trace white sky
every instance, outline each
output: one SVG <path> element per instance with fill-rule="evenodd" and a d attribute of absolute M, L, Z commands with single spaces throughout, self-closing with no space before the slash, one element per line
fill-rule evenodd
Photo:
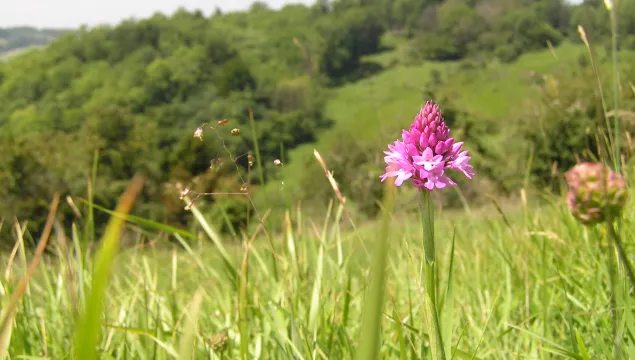
<path fill-rule="evenodd" d="M 255 0 L 2 0 L 0 7 L 0 27 L 4 27 L 28 25 L 37 27 L 76 28 L 83 24 L 91 26 L 104 23 L 115 24 L 128 17 L 146 18 L 158 11 L 169 15 L 181 6 L 189 10 L 201 9 L 208 16 L 217 7 L 226 12 L 230 11 L 247 9 Z M 262 0 L 272 8 L 278 9 L 286 4 L 293 3 L 313 4 L 316 0 Z"/>

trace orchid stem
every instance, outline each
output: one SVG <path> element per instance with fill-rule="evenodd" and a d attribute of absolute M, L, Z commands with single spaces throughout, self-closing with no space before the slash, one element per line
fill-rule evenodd
<path fill-rule="evenodd" d="M 436 284 L 437 282 L 435 269 L 436 265 L 435 256 L 434 231 L 434 205 L 432 201 L 430 191 L 425 190 L 421 190 L 421 199 L 420 210 L 423 233 L 422 240 L 423 240 L 425 271 L 424 299 L 426 313 L 425 318 L 433 360 L 446 360 L 439 319 L 436 292 Z"/>

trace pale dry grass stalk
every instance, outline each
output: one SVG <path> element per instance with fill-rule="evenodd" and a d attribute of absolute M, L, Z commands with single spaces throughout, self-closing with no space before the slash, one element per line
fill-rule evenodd
<path fill-rule="evenodd" d="M 59 204 L 59 193 L 55 193 L 45 225 L 32 260 L 25 274 L 14 291 L 13 291 L 7 306 L 4 309 L 2 317 L 0 321 L 0 333 L 4 333 L 6 326 L 10 326 L 8 322 L 13 318 L 13 314 L 20 300 L 26 289 L 28 282 L 32 276 L 42 257 L 48 243 Z"/>

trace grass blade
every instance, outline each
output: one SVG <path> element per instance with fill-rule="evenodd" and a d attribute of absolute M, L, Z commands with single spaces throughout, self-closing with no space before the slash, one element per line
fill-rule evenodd
<path fill-rule="evenodd" d="M 155 230 L 162 231 L 173 234 L 178 234 L 182 236 L 187 238 L 196 239 L 195 235 L 185 230 L 180 229 L 167 225 L 162 224 L 157 222 L 140 217 L 128 214 L 119 214 L 114 211 L 105 208 L 95 204 L 91 204 L 92 207 L 98 210 L 108 214 L 114 217 L 119 217 L 128 222 L 147 227 L 151 228 Z M 89 202 L 83 199 L 79 200 L 89 205 Z"/>
<path fill-rule="evenodd" d="M 583 341 L 579 333 L 576 328 L 575 333 L 575 335 L 580 354 L 582 358 L 582 360 L 590 360 L 590 359 Z"/>
<path fill-rule="evenodd" d="M 195 358 L 196 340 L 199 316 L 202 299 L 203 291 L 199 289 L 196 293 L 192 301 L 191 308 L 188 313 L 186 326 L 185 326 L 183 338 L 181 340 L 179 350 L 179 360 L 193 359 Z"/>
<path fill-rule="evenodd" d="M 315 334 L 317 331 L 317 324 L 316 324 L 318 312 L 320 301 L 320 295 L 323 272 L 324 254 L 324 243 L 325 239 L 321 239 L 317 259 L 315 278 L 313 286 L 312 295 L 310 306 L 309 315 L 309 329 Z"/>
<path fill-rule="evenodd" d="M 101 248 L 96 255 L 91 289 L 87 296 L 86 307 L 78 322 L 75 334 L 75 354 L 77 359 L 89 360 L 98 359 L 96 348 L 101 334 L 101 317 L 105 303 L 105 295 L 109 281 L 111 267 L 120 244 L 120 238 L 124 225 L 124 220 L 120 217 L 112 217 L 107 226 L 104 236 L 101 241 Z M 127 214 L 132 208 L 133 204 L 143 185 L 143 177 L 135 176 L 118 203 L 115 212 L 121 214 Z"/>
<path fill-rule="evenodd" d="M 387 195 L 383 212 L 381 228 L 376 241 L 377 245 L 374 251 L 370 282 L 371 280 L 370 288 L 367 292 L 363 311 L 362 330 L 360 340 L 360 344 L 364 344 L 358 351 L 356 358 L 360 360 L 370 360 L 378 358 L 381 340 L 380 332 L 383 303 L 384 290 L 386 278 L 386 271 L 389 236 L 390 232 L 391 215 L 394 204 L 394 189 L 391 182 L 386 182 L 386 191 Z"/>
<path fill-rule="evenodd" d="M 238 297 L 239 313 L 240 350 L 241 358 L 244 360 L 249 359 L 249 314 L 248 309 L 249 305 L 248 288 L 248 274 L 249 276 L 248 265 L 249 253 L 251 244 L 245 238 L 245 253 L 243 257 L 241 268 L 240 284 Z"/>
<path fill-rule="evenodd" d="M 250 108 L 249 113 L 249 118 L 252 134 L 254 144 L 254 148 L 256 159 L 258 166 L 258 173 L 261 186 L 265 184 L 264 177 L 262 162 L 259 149 L 256 126 L 253 113 Z"/>
<path fill-rule="evenodd" d="M 4 360 L 7 354 L 13 328 L 12 326 L 6 326 L 0 335 L 0 360 Z M 8 324 L 11 324 L 13 321 L 13 317 L 15 313 L 12 311 L 8 319 Z M 2 316 L 5 315 L 3 311 Z"/>
<path fill-rule="evenodd" d="M 25 274 L 12 294 L 6 307 L 3 308 L 2 317 L 0 321 L 0 334 L 5 334 L 7 327 L 11 326 L 10 320 L 13 319 L 14 313 L 27 287 L 28 282 L 32 276 L 36 268 L 40 261 L 48 242 L 59 203 L 59 193 L 56 193 L 51 204 L 44 230 L 39 241 L 33 258 Z"/>
<path fill-rule="evenodd" d="M 454 257 L 456 232 L 454 232 L 451 245 L 450 256 L 450 260 L 448 270 L 447 282 L 447 287 L 442 309 L 442 322 L 441 320 L 442 328 L 442 339 L 444 339 L 445 353 L 447 357 L 452 358 L 451 354 L 452 350 L 451 341 L 453 329 L 453 324 L 454 304 L 453 293 Z"/>
<path fill-rule="evenodd" d="M 212 241 L 218 250 L 221 255 L 226 266 L 232 278 L 231 280 L 234 282 L 236 281 L 238 274 L 236 269 L 226 249 L 222 242 L 220 235 L 212 229 L 210 225 L 196 206 L 192 206 L 191 210 L 195 218 Z M 184 197 L 185 203 L 190 203 L 191 199 Z"/>

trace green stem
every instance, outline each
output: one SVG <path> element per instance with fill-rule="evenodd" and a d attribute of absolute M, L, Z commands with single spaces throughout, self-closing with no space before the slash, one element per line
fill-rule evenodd
<path fill-rule="evenodd" d="M 262 185 L 263 187 L 265 182 L 264 177 L 262 161 L 260 154 L 256 126 L 253 113 L 250 108 L 249 114 L 249 118 L 252 131 L 252 138 L 253 138 L 256 160 L 258 167 L 258 173 L 261 187 Z"/>
<path fill-rule="evenodd" d="M 614 243 L 618 253 L 618 255 L 624 267 L 628 277 L 631 283 L 631 289 L 635 289 L 635 272 L 631 263 L 626 253 L 620 238 L 618 234 L 616 233 L 611 220 L 607 224 L 607 229 L 610 240 Z"/>
<path fill-rule="evenodd" d="M 542 236 L 541 253 L 541 275 L 542 285 L 540 288 L 540 293 L 542 304 L 543 309 L 542 313 L 543 321 L 543 337 L 548 339 L 549 315 L 549 306 L 548 302 L 547 273 L 547 252 L 546 248 L 547 242 L 547 238 Z M 541 355 L 541 359 L 545 359 L 547 355 L 543 352 Z"/>
<path fill-rule="evenodd" d="M 613 6 L 610 11 L 611 24 L 612 30 L 612 53 L 614 85 L 614 100 L 613 112 L 614 116 L 614 125 L 615 157 L 614 159 L 616 172 L 620 173 L 621 164 L 620 147 L 620 121 L 618 113 L 619 113 L 619 83 L 618 60 L 617 41 L 618 33 L 616 8 Z"/>
<path fill-rule="evenodd" d="M 426 190 L 421 190 L 421 200 L 420 211 L 423 233 L 422 239 L 423 243 L 425 261 L 425 274 L 424 299 L 426 314 L 425 318 L 433 360 L 445 360 L 446 358 L 442 339 L 440 322 L 439 321 L 436 291 L 436 274 L 435 269 L 436 265 L 435 258 L 434 231 L 434 206 L 431 197 L 431 193 Z"/>
<path fill-rule="evenodd" d="M 610 298 L 610 307 L 612 320 L 613 350 L 613 356 L 615 360 L 619 359 L 619 344 L 617 332 L 618 324 L 617 314 L 616 291 L 615 286 L 616 282 L 615 265 L 615 256 L 612 247 L 612 235 L 611 237 L 612 229 L 612 220 L 610 219 L 606 221 L 606 226 L 608 234 L 608 241 L 607 245 L 608 255 L 607 261 L 608 263 Z"/>

